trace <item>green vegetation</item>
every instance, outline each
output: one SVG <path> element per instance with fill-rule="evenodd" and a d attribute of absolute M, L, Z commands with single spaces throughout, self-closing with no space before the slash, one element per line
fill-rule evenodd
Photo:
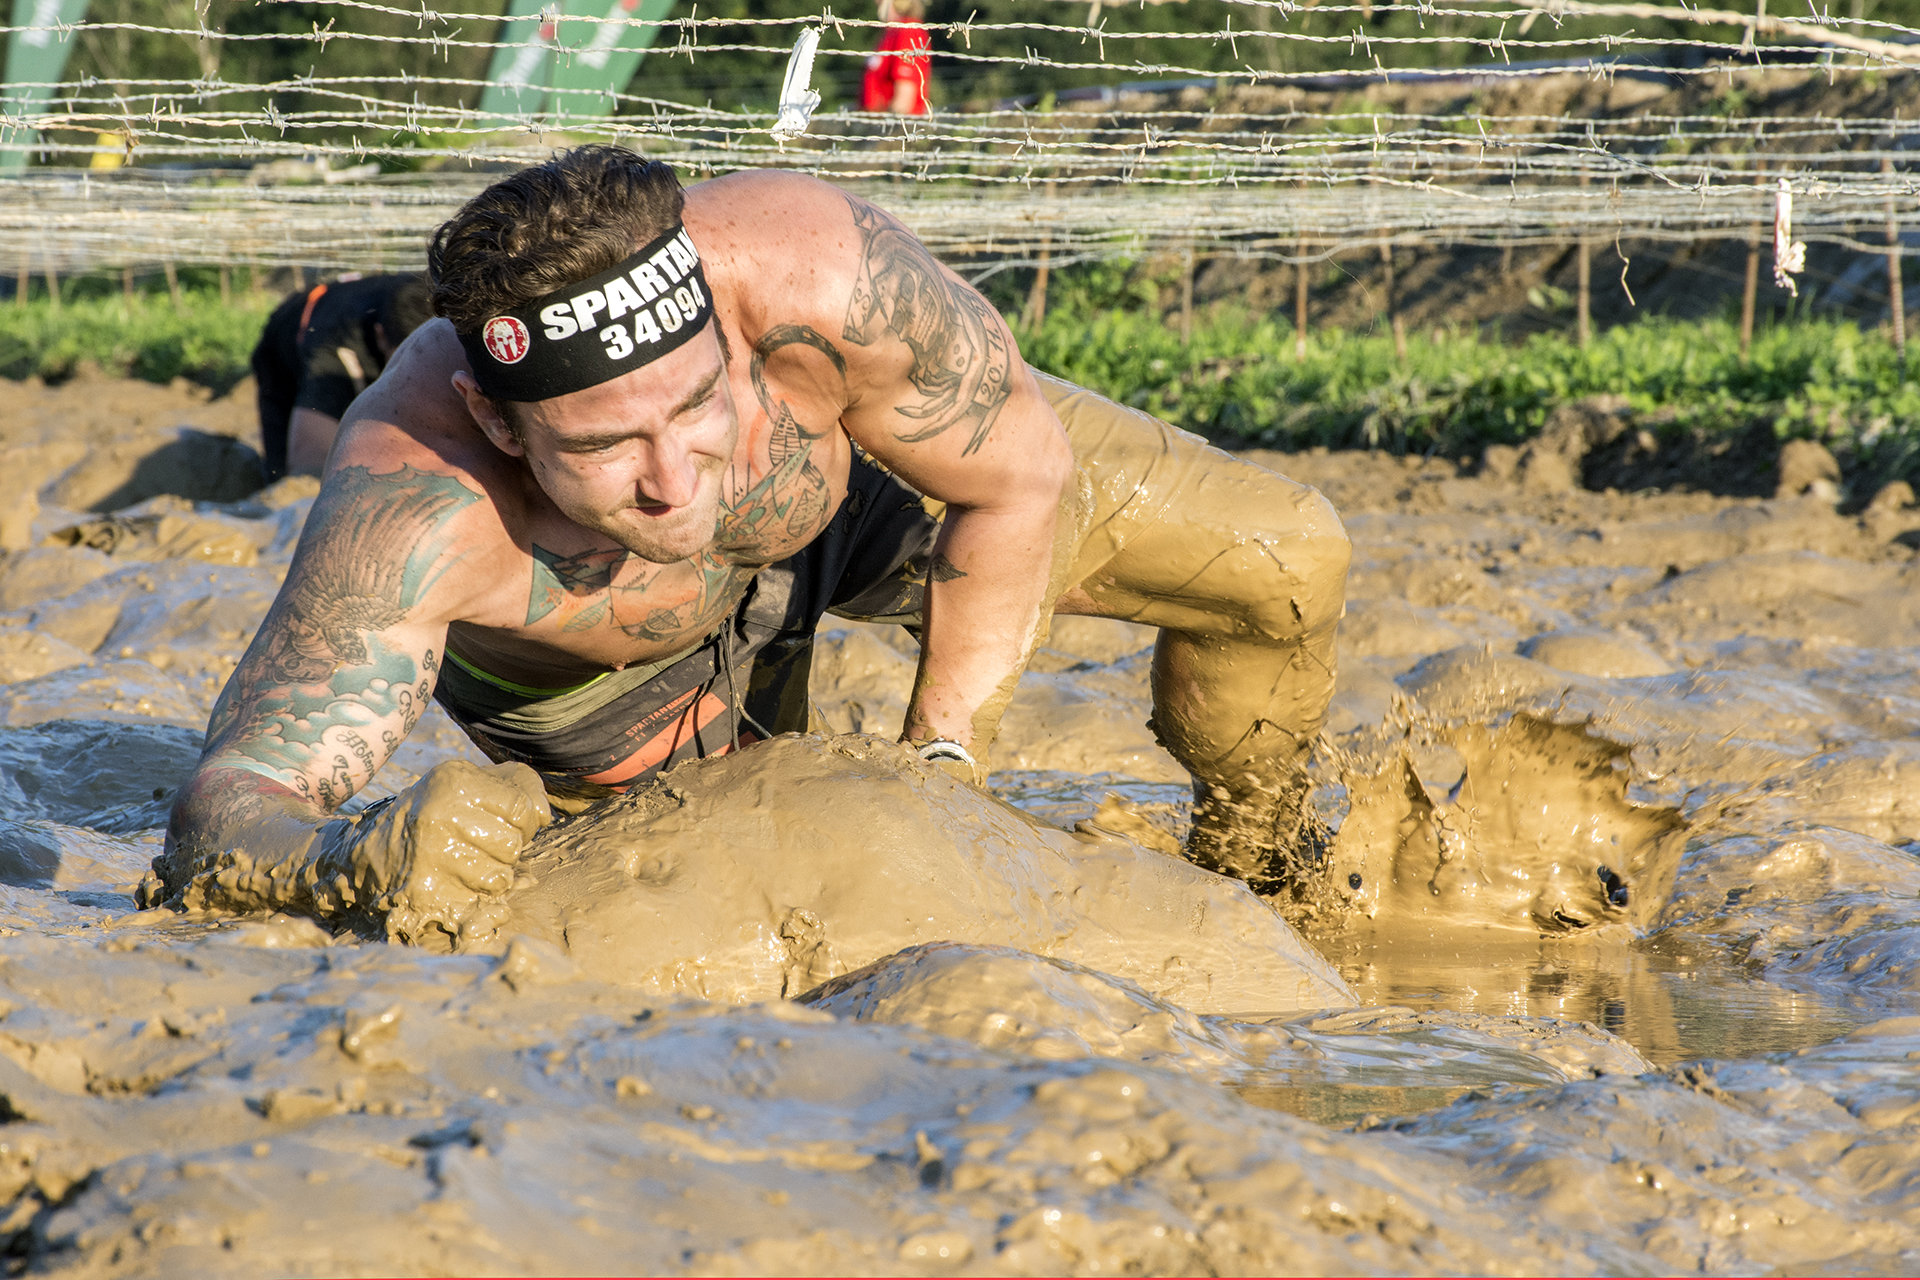
<path fill-rule="evenodd" d="M 1058 291 L 1041 326 L 1015 329 L 1022 351 L 1033 364 L 1221 442 L 1296 448 L 1323 445 L 1459 456 L 1535 435 L 1555 406 L 1596 393 L 1622 395 L 1658 435 L 1716 434 L 1769 423 L 1778 436 L 1817 438 L 1871 472 L 1901 477 L 1920 469 L 1920 392 L 1888 336 L 1843 321 L 1801 318 L 1761 328 L 1745 364 L 1739 359 L 1737 327 L 1728 320 L 1680 321 L 1654 317 L 1599 333 L 1584 351 L 1568 336 L 1546 333 L 1512 345 L 1472 331 L 1410 336 L 1406 362 L 1397 361 L 1388 335 L 1311 331 L 1304 360 L 1296 358 L 1294 329 L 1286 320 L 1223 307 L 1195 317 L 1190 342 L 1182 343 L 1178 323 L 1153 308 L 1125 304 L 1124 289 L 1089 287 L 1083 274 Z"/>
<path fill-rule="evenodd" d="M 65 300 L 57 310 L 43 294 L 23 305 L 0 304 L 0 374 L 18 379 L 35 374 L 52 381 L 69 377 L 85 362 L 110 373 L 164 383 L 180 376 L 224 391 L 248 373 L 249 358 L 267 316 L 280 297 L 264 293 L 238 293 L 226 304 L 213 291 L 184 290 L 177 308 L 165 293 L 110 294 Z"/>
<path fill-rule="evenodd" d="M 1920 392 L 1887 337 L 1842 321 L 1799 319 L 1764 327 L 1755 337 L 1748 362 L 1738 360 L 1736 326 L 1726 321 L 1687 322 L 1653 318 L 1599 333 L 1585 351 L 1560 335 L 1538 335 L 1514 345 L 1468 332 L 1411 336 L 1403 364 L 1386 335 L 1314 331 L 1304 360 L 1296 359 L 1293 329 L 1285 320 L 1222 307 L 1196 315 L 1189 343 L 1149 299 L 1155 288 L 1112 267 L 1058 276 L 1050 310 L 1037 330 L 1014 326 L 1022 350 L 1035 365 L 1224 443 L 1293 448 L 1323 445 L 1459 456 L 1530 437 L 1558 404 L 1595 394 L 1621 394 L 1660 435 L 1730 432 L 1768 423 L 1778 435 L 1820 439 L 1856 465 L 1889 477 L 1920 474 Z M 187 288 L 177 308 L 163 292 L 70 298 L 56 312 L 42 294 L 23 306 L 0 304 L 0 375 L 62 379 L 87 362 L 109 373 L 161 382 L 181 376 L 224 390 L 246 375 L 250 352 L 277 294 L 244 292 L 225 305 L 211 289 Z"/>

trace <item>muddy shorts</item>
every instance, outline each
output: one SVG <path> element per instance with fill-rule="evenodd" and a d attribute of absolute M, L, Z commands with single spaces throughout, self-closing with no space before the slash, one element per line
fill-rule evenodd
<path fill-rule="evenodd" d="M 808 727 L 807 680 L 815 628 L 823 615 L 914 625 L 920 617 L 926 568 L 939 522 L 914 491 L 856 453 L 845 500 L 823 533 L 799 553 L 757 573 L 727 625 L 680 655 L 607 673 L 569 689 L 540 689 L 504 682 L 449 653 L 434 697 L 484 752 L 497 761 L 523 761 L 543 774 L 555 795 L 591 795 L 637 783 L 685 759 L 712 755 L 765 736 Z"/>

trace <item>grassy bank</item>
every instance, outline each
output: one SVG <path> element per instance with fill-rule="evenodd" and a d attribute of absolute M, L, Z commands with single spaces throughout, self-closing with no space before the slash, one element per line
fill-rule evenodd
<path fill-rule="evenodd" d="M 1920 394 L 1887 337 L 1840 322 L 1805 320 L 1762 330 L 1743 364 L 1732 323 L 1650 319 L 1600 333 L 1585 350 L 1554 334 L 1511 345 L 1470 333 L 1414 335 L 1402 363 L 1387 336 L 1313 332 L 1305 358 L 1296 360 L 1293 331 L 1284 320 L 1220 309 L 1196 316 L 1190 343 L 1139 298 L 1096 297 L 1066 288 L 1041 325 L 1015 333 L 1033 364 L 1223 442 L 1295 448 L 1319 444 L 1465 456 L 1491 443 L 1514 443 L 1537 432 L 1556 405 L 1591 394 L 1623 395 L 1656 435 L 1710 434 L 1768 424 L 1777 435 L 1822 439 L 1854 467 L 1889 476 L 1920 473 Z M 67 302 L 56 312 L 43 297 L 22 306 L 0 305 L 0 375 L 63 378 L 88 361 L 110 373 L 159 381 L 181 376 L 224 390 L 240 378 L 275 295 L 243 294 L 224 306 L 212 292 L 189 290 L 178 308 L 163 294 L 96 297 Z"/>
<path fill-rule="evenodd" d="M 186 291 L 177 308 L 165 293 L 118 294 L 70 299 L 56 308 L 42 295 L 24 305 L 0 304 L 0 375 L 17 379 L 35 375 L 53 381 L 69 377 L 83 364 L 92 364 L 110 374 L 164 383 L 180 376 L 224 391 L 248 373 L 249 355 L 278 296 L 262 293 L 239 293 L 224 305 L 214 292 Z"/>
<path fill-rule="evenodd" d="M 1462 455 L 1494 443 L 1513 443 L 1536 433 L 1556 405 L 1593 394 L 1622 395 L 1657 435 L 1708 434 L 1769 423 L 1779 436 L 1817 438 L 1875 471 L 1901 474 L 1920 464 L 1920 394 L 1889 338 L 1842 323 L 1812 320 L 1773 327 L 1756 334 L 1748 361 L 1740 361 L 1736 326 L 1726 321 L 1682 322 L 1654 318 L 1603 332 L 1583 350 L 1568 338 L 1544 334 L 1513 346 L 1467 334 L 1410 337 L 1406 361 L 1397 361 L 1388 336 L 1313 332 L 1304 359 L 1297 359 L 1291 325 L 1222 311 L 1195 325 L 1190 343 L 1183 344 L 1175 327 L 1147 313 L 1052 312 L 1037 329 L 1016 331 L 1023 351 L 1034 364 L 1215 439 L 1293 448 L 1316 444 Z"/>

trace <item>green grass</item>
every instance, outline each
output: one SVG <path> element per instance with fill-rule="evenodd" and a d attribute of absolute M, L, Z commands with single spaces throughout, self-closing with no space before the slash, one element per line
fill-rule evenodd
<path fill-rule="evenodd" d="M 1599 393 L 1622 395 L 1657 436 L 1734 431 L 1769 423 L 1778 436 L 1821 439 L 1855 464 L 1892 477 L 1920 468 L 1920 392 L 1889 338 L 1845 322 L 1797 319 L 1756 333 L 1748 362 L 1739 360 L 1737 330 L 1731 322 L 1648 319 L 1599 333 L 1584 351 L 1568 337 L 1543 334 L 1513 345 L 1467 334 L 1410 337 L 1405 363 L 1396 360 L 1389 336 L 1312 331 L 1305 360 L 1296 359 L 1292 325 L 1225 309 L 1195 322 L 1190 343 L 1183 344 L 1175 326 L 1146 311 L 1070 307 L 1053 310 L 1036 330 L 1015 329 L 1022 351 L 1034 365 L 1217 440 L 1282 447 L 1365 447 L 1456 456 L 1536 434 L 1557 404 Z"/>
<path fill-rule="evenodd" d="M 43 295 L 23 306 L 0 302 L 0 375 L 18 379 L 33 375 L 56 381 L 70 376 L 84 363 L 94 364 L 107 373 L 158 382 L 184 377 L 224 391 L 248 373 L 249 355 L 278 296 L 261 293 L 237 293 L 229 304 L 222 304 L 216 292 L 185 291 L 178 309 L 164 293 L 114 294 L 68 300 L 55 310 Z"/>
<path fill-rule="evenodd" d="M 1602 392 L 1624 396 L 1656 435 L 1740 431 L 1762 422 L 1782 437 L 1805 436 L 1826 442 L 1853 468 L 1912 479 L 1920 475 L 1920 393 L 1887 336 L 1843 322 L 1799 319 L 1763 328 L 1742 364 L 1732 323 L 1648 319 L 1602 332 L 1584 351 L 1560 335 L 1540 335 L 1514 345 L 1468 333 L 1411 336 L 1406 361 L 1397 361 L 1387 336 L 1314 330 L 1304 360 L 1295 359 L 1292 327 L 1281 319 L 1222 308 L 1196 316 L 1190 343 L 1117 276 L 1096 288 L 1065 287 L 1037 330 L 1015 329 L 1022 351 L 1035 365 L 1222 442 L 1292 448 L 1320 445 L 1461 456 L 1530 437 L 1559 403 Z M 163 382 L 180 376 L 225 390 L 247 373 L 248 357 L 277 295 L 241 292 L 225 306 L 211 290 L 187 289 L 178 308 L 162 293 L 82 297 L 53 310 L 43 296 L 22 307 L 0 302 L 0 375 L 60 379 L 89 362 L 109 373 Z"/>

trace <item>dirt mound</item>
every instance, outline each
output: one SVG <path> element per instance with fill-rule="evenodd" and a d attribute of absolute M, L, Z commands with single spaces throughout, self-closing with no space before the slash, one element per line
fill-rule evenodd
<path fill-rule="evenodd" d="M 541 834 L 516 886 L 503 935 L 524 934 L 562 945 L 584 972 L 649 991 L 736 1002 L 790 996 L 907 947 L 936 940 L 1001 945 L 1090 966 L 1197 1011 L 1280 1012 L 1351 1004 L 1353 994 L 1272 909 L 1239 883 L 1102 833 L 1064 833 L 959 783 L 894 744 L 871 738 L 834 739 L 783 736 L 747 752 L 683 767 L 659 784 Z"/>

